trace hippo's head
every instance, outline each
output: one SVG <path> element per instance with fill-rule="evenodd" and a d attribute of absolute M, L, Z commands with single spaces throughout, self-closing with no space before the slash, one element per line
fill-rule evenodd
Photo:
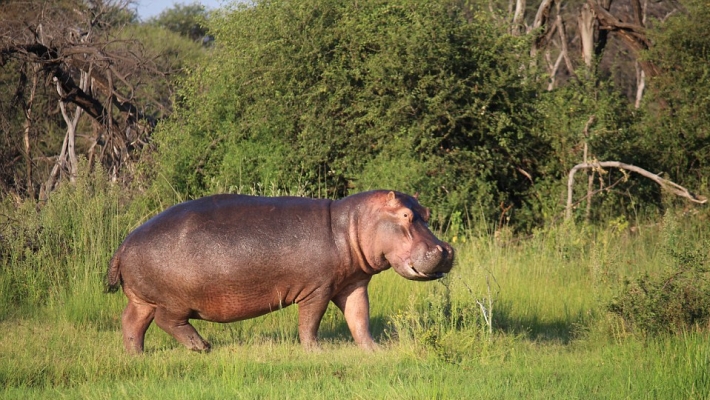
<path fill-rule="evenodd" d="M 442 277 L 453 268 L 454 250 L 449 244 L 440 240 L 429 230 L 428 223 L 430 215 L 430 210 L 420 205 L 416 198 L 401 193 L 391 192 L 384 192 L 376 222 L 372 225 L 375 250 L 381 260 L 393 267 L 396 272 L 407 279 L 424 281 L 438 279 Z"/>

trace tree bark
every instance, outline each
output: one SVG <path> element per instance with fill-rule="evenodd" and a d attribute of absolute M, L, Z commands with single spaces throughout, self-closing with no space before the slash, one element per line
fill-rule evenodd
<path fill-rule="evenodd" d="M 521 35 L 525 30 L 523 29 L 524 23 L 524 14 L 526 6 L 526 0 L 516 0 L 516 4 L 513 18 L 512 22 L 512 26 L 511 33 L 516 36 Z"/>
<path fill-rule="evenodd" d="M 595 26 L 594 28 L 595 15 L 593 10 L 588 4 L 584 4 L 582 7 L 578 16 L 578 27 L 580 35 L 583 59 L 588 69 L 591 71 L 594 53 L 594 34 Z"/>
<path fill-rule="evenodd" d="M 645 72 L 637 61 L 635 64 L 636 71 L 637 85 L 636 97 L 634 105 L 635 108 L 639 110 L 641 103 L 645 87 Z"/>
<path fill-rule="evenodd" d="M 23 139 L 26 168 L 26 178 L 27 192 L 30 197 L 34 199 L 34 186 L 32 177 L 33 171 L 33 167 L 31 141 L 31 132 L 33 124 L 32 119 L 32 109 L 35 97 L 38 81 L 38 68 L 33 66 L 32 71 L 32 86 L 31 86 L 29 98 L 24 106 L 25 120 L 23 128 Z"/>
<path fill-rule="evenodd" d="M 561 51 L 557 59 L 553 65 L 549 61 L 549 51 L 545 53 L 548 60 L 550 72 L 550 80 L 547 88 L 548 92 L 554 90 L 557 72 L 562 61 L 564 56 L 563 52 Z"/>
<path fill-rule="evenodd" d="M 532 24 L 530 30 L 536 30 L 544 26 L 544 31 L 538 35 L 531 48 L 531 57 L 535 57 L 540 49 L 546 46 L 547 43 L 554 34 L 556 26 L 555 24 L 548 24 L 550 9 L 554 3 L 554 0 L 542 0 Z"/>
<path fill-rule="evenodd" d="M 586 206 L 585 215 L 585 221 L 588 222 L 591 216 L 591 202 L 593 194 L 593 184 L 595 172 L 592 168 L 591 174 L 587 169 L 587 181 L 588 179 L 587 190 Z M 588 150 L 589 134 L 589 129 L 596 119 L 595 115 L 591 115 L 585 125 L 583 132 L 584 141 L 583 162 L 584 164 L 588 163 L 588 156 L 589 148 Z"/>
<path fill-rule="evenodd" d="M 537 29 L 546 24 L 548 19 L 549 19 L 550 9 L 554 2 L 554 0 L 543 0 L 538 8 L 535 18 L 533 22 L 532 29 Z"/>
<path fill-rule="evenodd" d="M 634 105 L 636 109 L 640 108 L 641 103 L 645 87 L 645 81 L 646 75 L 639 62 L 636 60 L 635 65 L 637 81 L 637 86 L 636 97 Z M 634 8 L 634 14 L 637 24 L 643 27 L 646 27 L 646 20 L 647 0 L 644 0 L 643 6 L 639 0 L 634 0 L 632 1 Z"/>
<path fill-rule="evenodd" d="M 563 21 L 560 15 L 558 13 L 556 20 L 557 29 L 559 33 L 561 45 L 561 50 L 566 67 L 568 71 L 571 76 L 575 76 L 574 70 L 569 54 L 567 43 L 566 29 L 564 25 Z"/>

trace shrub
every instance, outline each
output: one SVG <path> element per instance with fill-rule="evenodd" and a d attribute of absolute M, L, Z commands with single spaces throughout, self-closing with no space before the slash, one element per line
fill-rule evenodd
<path fill-rule="evenodd" d="M 664 272 L 654 274 L 646 273 L 634 279 L 627 280 L 622 291 L 612 302 L 608 308 L 611 312 L 621 317 L 627 327 L 644 335 L 675 334 L 698 328 L 703 329 L 710 329 L 710 269 L 708 265 L 707 246 L 709 242 L 693 243 L 678 240 L 679 235 L 675 220 L 667 215 L 665 221 L 666 242 L 663 250 L 672 263 Z"/>

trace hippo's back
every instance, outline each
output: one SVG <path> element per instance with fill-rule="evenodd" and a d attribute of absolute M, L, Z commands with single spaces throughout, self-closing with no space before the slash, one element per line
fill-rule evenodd
<path fill-rule="evenodd" d="M 289 242 L 312 239 L 314 235 L 321 236 L 324 229 L 329 228 L 330 222 L 329 206 L 332 201 L 294 197 L 276 197 L 272 198 L 238 195 L 223 194 L 210 196 L 182 203 L 169 208 L 151 219 L 135 230 L 127 237 L 122 246 L 138 249 L 142 251 L 163 253 L 159 247 L 166 247 L 188 249 L 202 253 L 207 249 L 220 250 L 219 246 L 235 247 L 243 251 L 254 251 L 264 247 L 271 247 Z"/>

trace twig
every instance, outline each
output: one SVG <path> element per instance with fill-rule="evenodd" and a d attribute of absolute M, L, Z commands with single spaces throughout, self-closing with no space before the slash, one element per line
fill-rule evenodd
<path fill-rule="evenodd" d="M 493 294 L 491 289 L 490 278 L 492 277 L 494 282 L 498 287 L 498 291 L 500 291 L 500 286 L 497 281 L 494 275 L 486 268 L 484 268 L 488 274 L 486 278 L 488 297 L 481 300 L 477 299 L 473 291 L 461 277 L 457 276 L 461 282 L 471 295 L 474 299 L 477 305 L 481 308 L 481 312 L 483 316 L 485 322 L 488 328 L 488 332 L 492 335 L 493 302 Z M 486 301 L 487 305 L 483 303 Z"/>

